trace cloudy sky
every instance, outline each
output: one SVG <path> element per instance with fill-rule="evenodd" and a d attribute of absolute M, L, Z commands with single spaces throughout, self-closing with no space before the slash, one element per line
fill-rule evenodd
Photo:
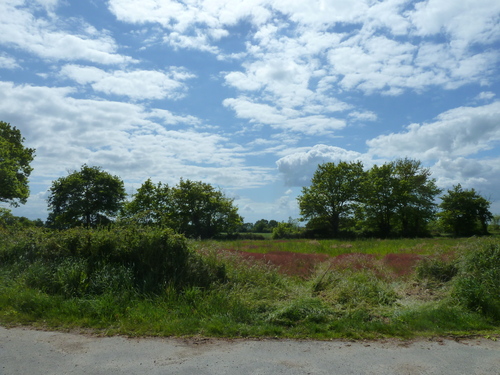
<path fill-rule="evenodd" d="M 321 162 L 361 160 L 366 167 L 403 157 L 416 158 L 430 168 L 439 186 L 445 189 L 455 184 L 472 187 L 494 202 L 491 210 L 500 214 L 500 1 L 494 0 L 123 0 L 1 0 L 0 5 L 0 119 L 20 128 L 28 146 L 37 148 L 31 179 L 31 199 L 14 214 L 45 219 L 47 190 L 53 180 L 86 164 L 99 166 L 124 180 L 129 195 L 148 178 L 173 185 L 181 178 L 212 183 L 233 198 L 246 222 L 263 218 L 281 220 L 299 217 L 296 198 Z"/>

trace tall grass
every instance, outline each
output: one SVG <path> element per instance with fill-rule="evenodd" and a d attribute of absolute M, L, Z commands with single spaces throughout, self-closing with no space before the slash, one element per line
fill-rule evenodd
<path fill-rule="evenodd" d="M 284 241 L 227 242 L 189 241 L 167 230 L 127 228 L 116 228 L 109 230 L 89 230 L 77 229 L 58 232 L 35 230 L 13 233 L 1 232 L 0 245 L 0 322 L 4 324 L 29 324 L 53 327 L 89 327 L 109 334 L 148 335 L 194 335 L 242 337 L 358 338 L 471 333 L 500 333 L 498 318 L 495 314 L 500 298 L 498 267 L 498 240 L 472 240 L 460 242 L 446 239 L 367 241 Z M 323 253 L 328 255 L 309 276 L 293 276 L 265 261 L 255 261 L 238 253 L 238 248 L 243 251 L 296 251 L 305 254 Z M 397 272 L 394 263 L 387 262 L 388 254 L 419 255 L 420 262 L 406 274 Z"/>

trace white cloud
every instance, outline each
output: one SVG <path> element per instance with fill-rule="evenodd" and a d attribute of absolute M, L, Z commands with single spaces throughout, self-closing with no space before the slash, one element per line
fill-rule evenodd
<path fill-rule="evenodd" d="M 418 35 L 426 36 L 438 34 L 444 32 L 452 38 L 463 44 L 476 43 L 491 43 L 500 38 L 500 25 L 498 22 L 498 15 L 500 12 L 500 3 L 495 0 L 456 0 L 451 2 L 438 0 L 427 0 L 416 4 L 414 11 L 408 13 Z"/>
<path fill-rule="evenodd" d="M 0 68 L 7 69 L 15 69 L 20 67 L 16 60 L 12 57 L 5 54 L 0 54 Z"/>
<path fill-rule="evenodd" d="M 136 100 L 169 98 L 170 99 L 177 99 L 181 98 L 186 90 L 186 85 L 182 82 L 195 76 L 179 68 L 171 68 L 169 72 L 156 71 L 136 70 L 125 71 L 121 70 L 109 72 L 90 66 L 66 65 L 61 70 L 60 74 L 74 80 L 80 84 L 91 84 L 92 88 L 96 91 L 107 94 L 124 95 Z"/>
<path fill-rule="evenodd" d="M 54 16 L 46 18 L 34 16 L 29 8 L 30 2 L 19 0 L 5 0 L 0 3 L 0 44 L 16 47 L 46 59 L 55 60 L 82 60 L 105 64 L 115 64 L 133 62 L 131 58 L 117 53 L 118 46 L 114 40 L 104 32 L 97 33 L 94 28 L 75 19 L 61 20 L 53 19 Z M 73 23 L 79 23 L 76 28 L 80 30 L 80 33 L 71 33 L 67 31 L 64 22 Z M 47 9 L 51 9 L 57 3 L 54 1 L 40 1 Z"/>
<path fill-rule="evenodd" d="M 285 108 L 280 111 L 275 107 L 266 104 L 254 103 L 251 99 L 244 97 L 239 98 L 234 98 L 224 99 L 223 105 L 234 110 L 238 118 L 249 119 L 252 123 L 269 125 L 274 128 L 286 131 L 301 133 L 309 135 L 330 135 L 335 131 L 343 128 L 347 125 L 344 120 L 334 118 L 322 115 L 309 116 L 302 111 L 298 111 Z"/>
<path fill-rule="evenodd" d="M 492 99 L 496 96 L 496 94 L 490 91 L 485 91 L 487 92 L 482 92 L 476 96 L 475 100 L 482 101 L 488 101 Z"/>
<path fill-rule="evenodd" d="M 72 89 L 28 86 L 16 86 L 8 82 L 0 82 L 0 111 L 4 120 L 18 126 L 26 140 L 27 145 L 37 149 L 32 179 L 48 179 L 63 174 L 68 170 L 78 169 L 84 163 L 101 166 L 127 180 L 143 180 L 151 176 L 168 183 L 175 182 L 181 177 L 203 180 L 218 185 L 223 185 L 235 188 L 261 186 L 274 179 L 272 169 L 263 167 L 249 167 L 245 165 L 244 149 L 221 135 L 191 130 L 169 130 L 161 119 L 165 118 L 169 122 L 192 124 L 199 121 L 191 116 L 185 117 L 171 115 L 165 110 L 147 110 L 138 104 L 71 98 Z"/>
<path fill-rule="evenodd" d="M 311 179 L 319 164 L 331 162 L 363 160 L 363 155 L 357 152 L 347 150 L 337 147 L 320 144 L 306 150 L 290 154 L 281 158 L 276 162 L 279 172 L 283 174 L 284 179 L 287 186 L 304 186 L 309 184 Z"/>
<path fill-rule="evenodd" d="M 418 124 L 411 124 L 405 132 L 382 135 L 367 141 L 371 154 L 383 157 L 396 157 L 404 155 L 424 160 L 433 160 L 445 157 L 455 157 L 472 155 L 482 151 L 490 149 L 500 141 L 500 124 L 498 120 L 500 116 L 500 101 L 488 105 L 476 107 L 461 107 L 450 110 L 439 115 L 434 123 Z"/>

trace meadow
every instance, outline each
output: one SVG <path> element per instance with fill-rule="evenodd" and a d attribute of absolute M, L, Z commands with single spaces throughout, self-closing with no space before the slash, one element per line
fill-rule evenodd
<path fill-rule="evenodd" d="M 264 337 L 326 339 L 340 338 L 367 339 L 388 337 L 447 336 L 481 335 L 495 338 L 500 332 L 500 240 L 494 237 L 458 239 L 443 237 L 419 239 L 363 240 L 269 240 L 191 241 L 168 230 L 124 227 L 110 229 L 51 231 L 39 228 L 0 232 L 0 325 L 30 325 L 38 328 L 84 330 L 106 335 L 155 336 Z"/>

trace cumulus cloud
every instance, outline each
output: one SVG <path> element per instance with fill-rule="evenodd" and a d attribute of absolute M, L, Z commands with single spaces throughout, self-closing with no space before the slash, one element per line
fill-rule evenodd
<path fill-rule="evenodd" d="M 194 78 L 194 75 L 182 69 L 173 67 L 168 72 L 158 71 L 136 70 L 125 71 L 119 70 L 108 72 L 95 67 L 88 66 L 66 65 L 60 71 L 61 75 L 74 80 L 80 84 L 90 84 L 94 90 L 105 94 L 122 95 L 127 96 L 134 100 L 159 99 L 167 98 L 172 99 L 178 99 L 184 96 L 186 87 L 183 81 Z"/>
<path fill-rule="evenodd" d="M 133 62 L 133 58 L 117 53 L 118 46 L 114 40 L 104 31 L 97 32 L 95 28 L 75 19 L 71 19 L 66 21 L 54 19 L 54 15 L 45 17 L 33 15 L 30 8 L 31 2 L 20 0 L 5 0 L 0 3 L 0 45 L 12 46 L 21 49 L 45 59 L 74 61 L 81 60 L 104 64 L 116 64 Z M 80 33 L 72 33 L 67 31 L 64 22 L 76 23 Z M 47 11 L 55 7 L 56 1 L 38 1 L 39 5 L 43 5 Z"/>
<path fill-rule="evenodd" d="M 140 105 L 109 101 L 72 98 L 72 89 L 29 86 L 16 86 L 8 82 L 0 82 L 0 111 L 3 115 L 3 119 L 19 127 L 26 139 L 27 145 L 38 149 L 34 164 L 33 179 L 50 180 L 52 176 L 58 176 L 69 170 L 77 169 L 85 162 L 94 165 L 100 165 L 127 180 L 142 180 L 151 177 L 170 183 L 182 177 L 202 180 L 219 185 L 225 185 L 234 188 L 260 186 L 273 179 L 271 168 L 245 166 L 243 148 L 221 135 L 193 130 L 170 130 L 159 119 L 165 119 L 169 122 L 192 124 L 198 120 L 190 116 L 185 117 L 170 115 L 166 110 L 149 110 Z"/>
<path fill-rule="evenodd" d="M 371 154 L 383 157 L 392 157 L 404 155 L 423 160 L 434 160 L 445 157 L 455 157 L 472 155 L 484 150 L 490 149 L 500 141 L 500 124 L 498 120 L 500 113 L 500 101 L 488 105 L 476 107 L 461 107 L 450 110 L 439 115 L 435 122 L 409 125 L 406 131 L 399 133 L 392 133 L 388 135 L 382 135 L 367 141 Z"/>
<path fill-rule="evenodd" d="M 330 116 L 320 115 L 309 116 L 303 111 L 299 111 L 288 109 L 279 110 L 275 107 L 267 104 L 256 103 L 252 100 L 246 97 L 234 98 L 225 99 L 223 103 L 225 106 L 234 110 L 238 118 L 249 119 L 252 123 L 269 125 L 273 128 L 291 132 L 301 133 L 309 135 L 330 135 L 335 131 L 344 128 L 346 124 L 345 120 L 335 118 Z"/>
<path fill-rule="evenodd" d="M 320 144 L 306 150 L 290 154 L 281 158 L 276 162 L 279 172 L 283 174 L 286 186 L 305 186 L 309 184 L 311 179 L 319 164 L 329 162 L 350 161 L 361 160 L 364 156 L 357 152 L 347 150 L 337 147 Z"/>
<path fill-rule="evenodd" d="M 14 58 L 5 54 L 0 54 L 0 68 L 7 69 L 15 69 L 20 67 L 19 65 Z"/>
<path fill-rule="evenodd" d="M 408 13 L 416 34 L 424 36 L 437 34 L 443 32 L 447 34 L 456 40 L 466 44 L 473 43 L 492 43 L 500 38 L 500 25 L 498 22 L 498 14 L 500 11 L 500 5 L 498 1 L 492 0 L 457 0 L 452 2 L 448 2 L 437 0 L 427 0 L 415 4 L 415 9 Z"/>

